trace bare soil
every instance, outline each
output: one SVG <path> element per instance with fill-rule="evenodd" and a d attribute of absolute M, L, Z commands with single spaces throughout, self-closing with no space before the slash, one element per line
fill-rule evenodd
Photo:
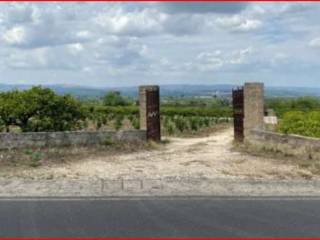
<path fill-rule="evenodd" d="M 294 161 L 283 161 L 278 158 L 263 156 L 256 156 L 237 150 L 233 147 L 233 133 L 231 127 L 211 134 L 204 137 L 180 138 L 167 138 L 166 144 L 153 145 L 153 149 L 142 147 L 137 147 L 138 151 L 132 147 L 121 153 L 114 151 L 108 151 L 96 153 L 90 152 L 82 156 L 78 154 L 71 155 L 74 150 L 70 150 L 71 158 L 60 156 L 64 160 L 51 162 L 43 162 L 38 166 L 21 165 L 1 167 L 0 172 L 0 176 L 7 178 L 18 178 L 38 180 L 83 180 L 106 179 L 154 179 L 177 178 L 199 178 L 237 180 L 292 180 L 319 179 L 319 176 L 304 168 L 298 163 Z"/>

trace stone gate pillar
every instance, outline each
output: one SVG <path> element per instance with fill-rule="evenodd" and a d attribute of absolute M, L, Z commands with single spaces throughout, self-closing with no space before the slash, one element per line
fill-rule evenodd
<path fill-rule="evenodd" d="M 263 83 L 249 82 L 251 83 L 245 83 L 244 88 L 244 120 L 243 124 L 244 128 L 244 138 L 248 137 L 251 129 L 263 129 L 264 127 L 264 87 Z"/>
<path fill-rule="evenodd" d="M 147 140 L 152 140 L 157 142 L 161 140 L 160 117 L 160 101 L 159 86 L 140 86 L 139 89 L 140 123 L 140 129 L 145 130 L 147 135 Z"/>

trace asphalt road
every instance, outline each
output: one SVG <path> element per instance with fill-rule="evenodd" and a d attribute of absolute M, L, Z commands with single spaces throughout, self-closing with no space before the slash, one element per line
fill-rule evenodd
<path fill-rule="evenodd" d="M 163 198 L 135 199 L 84 199 L 0 199 L 0 237 L 320 237 L 320 199 L 274 198 L 177 198 L 167 199 Z"/>

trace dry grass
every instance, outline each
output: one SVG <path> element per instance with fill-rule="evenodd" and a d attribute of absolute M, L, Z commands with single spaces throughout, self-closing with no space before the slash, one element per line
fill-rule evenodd
<path fill-rule="evenodd" d="M 298 171 L 300 176 L 306 179 L 311 179 L 313 175 L 320 176 L 320 164 L 319 160 L 307 158 L 297 157 L 288 153 L 284 153 L 276 149 L 272 149 L 264 147 L 257 147 L 250 145 L 233 143 L 233 150 L 242 152 L 246 154 L 251 154 L 249 155 L 260 157 L 271 158 L 280 163 L 284 164 L 297 166 L 302 171 Z"/>
<path fill-rule="evenodd" d="M 102 157 L 108 155 L 117 156 L 130 153 L 135 152 L 142 150 L 148 150 L 153 149 L 151 145 L 147 143 L 139 141 L 134 142 L 112 141 L 108 141 L 103 145 L 92 146 L 70 147 L 48 148 L 38 148 L 20 149 L 4 150 L 0 151 L 0 167 L 3 168 L 21 167 L 28 168 L 35 168 L 41 166 L 50 166 L 58 164 L 77 161 L 81 161 L 90 157 Z"/>

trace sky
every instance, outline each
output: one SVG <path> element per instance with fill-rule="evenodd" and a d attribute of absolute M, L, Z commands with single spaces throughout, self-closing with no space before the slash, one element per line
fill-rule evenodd
<path fill-rule="evenodd" d="M 134 86 L 144 84 L 241 84 L 246 81 L 259 81 L 271 86 L 289 86 L 316 87 L 320 86 L 320 3 L 250 3 L 240 2 L 196 3 L 188 2 L 112 3 L 85 3 L 81 2 L 69 3 L 45 3 L 0 3 L 0 83 L 11 84 L 58 84 L 100 87 Z"/>

